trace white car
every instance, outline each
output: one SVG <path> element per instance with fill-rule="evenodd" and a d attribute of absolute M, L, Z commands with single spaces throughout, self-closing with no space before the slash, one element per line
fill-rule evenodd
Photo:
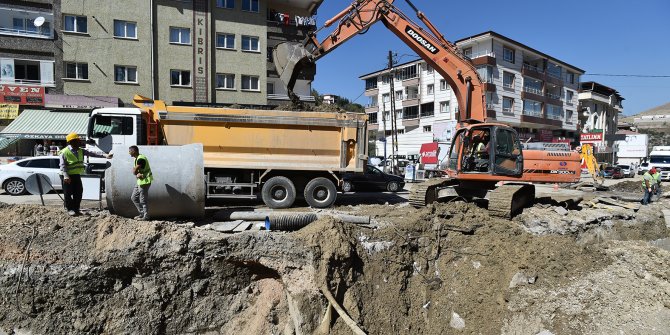
<path fill-rule="evenodd" d="M 54 189 L 61 190 L 62 186 L 59 174 L 59 156 L 35 157 L 25 159 L 5 165 L 0 165 L 0 184 L 7 193 L 14 196 L 27 193 L 25 186 L 25 180 L 31 175 L 35 173 L 40 173 L 46 175 L 49 179 Z"/>

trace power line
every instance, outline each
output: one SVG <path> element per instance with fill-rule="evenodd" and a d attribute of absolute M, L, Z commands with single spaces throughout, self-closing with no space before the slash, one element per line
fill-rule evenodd
<path fill-rule="evenodd" d="M 632 77 L 653 78 L 670 78 L 670 75 L 649 75 L 629 74 L 600 74 L 596 73 L 592 74 L 587 73 L 582 75 L 583 76 L 600 76 L 621 77 Z"/>

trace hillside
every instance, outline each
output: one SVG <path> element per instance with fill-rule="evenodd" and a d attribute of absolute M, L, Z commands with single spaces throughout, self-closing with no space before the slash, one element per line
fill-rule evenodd
<path fill-rule="evenodd" d="M 621 122 L 627 122 L 632 123 L 635 117 L 645 116 L 649 115 L 653 115 L 670 114 L 670 102 L 650 109 L 639 113 L 634 115 L 627 116 L 623 118 L 620 119 Z"/>

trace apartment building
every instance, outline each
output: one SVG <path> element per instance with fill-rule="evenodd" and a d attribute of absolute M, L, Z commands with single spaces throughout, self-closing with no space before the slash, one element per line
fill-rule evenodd
<path fill-rule="evenodd" d="M 573 143 L 577 132 L 577 122 L 579 78 L 585 71 L 495 32 L 489 31 L 456 41 L 457 46 L 476 68 L 484 85 L 488 120 L 508 124 L 516 129 L 523 140 Z M 441 76 L 422 60 L 398 65 L 390 70 L 382 70 L 361 76 L 366 85 L 365 95 L 369 98 L 366 111 L 369 115 L 373 127 L 380 129 L 380 138 L 383 139 L 391 133 L 390 118 L 390 79 L 394 79 L 395 108 L 399 147 L 398 154 L 405 155 L 418 154 L 421 143 L 432 141 L 448 141 L 453 133 L 458 106 L 450 88 Z M 385 128 L 381 119 L 387 120 Z M 378 141 L 377 147 L 384 144 Z"/>
<path fill-rule="evenodd" d="M 41 91 L 42 97 L 45 92 L 54 93 L 62 93 L 62 83 L 60 79 L 62 72 L 62 40 L 56 38 L 55 32 L 60 28 L 60 1 L 20 1 L 0 0 L 0 84 L 9 87 L 29 87 Z M 16 102 L 22 105 L 32 105 L 24 99 Z"/>
<path fill-rule="evenodd" d="M 595 152 L 599 161 L 604 161 L 615 162 L 614 152 L 616 151 L 615 142 L 625 136 L 616 136 L 619 115 L 623 113 L 623 103 L 624 98 L 614 89 L 596 82 L 581 82 L 578 96 L 579 102 L 579 124 L 580 142 L 583 144 L 592 144 Z"/>
<path fill-rule="evenodd" d="M 299 41 L 315 27 L 314 13 L 323 0 L 263 0 L 136 0 L 120 1 L 62 0 L 61 17 L 63 28 L 64 93 L 75 95 L 110 95 L 120 98 L 123 105 L 129 105 L 135 93 L 174 103 L 263 105 L 280 103 L 288 99 L 271 60 L 271 48 L 282 41 Z M 301 78 L 296 85 L 297 93 L 310 101 L 311 78 Z"/>

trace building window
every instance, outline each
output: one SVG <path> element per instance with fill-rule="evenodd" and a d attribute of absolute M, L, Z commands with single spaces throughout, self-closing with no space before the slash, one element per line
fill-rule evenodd
<path fill-rule="evenodd" d="M 259 91 L 259 77 L 257 76 L 242 75 L 242 90 L 253 91 Z"/>
<path fill-rule="evenodd" d="M 386 93 L 382 95 L 382 99 L 383 103 L 387 103 L 390 102 L 390 94 L 388 93 Z"/>
<path fill-rule="evenodd" d="M 570 72 L 567 72 L 566 77 L 567 82 L 571 84 L 574 84 L 575 82 L 575 74 Z"/>
<path fill-rule="evenodd" d="M 216 2 L 216 6 L 220 8 L 233 9 L 234 9 L 234 4 L 235 0 L 217 0 Z"/>
<path fill-rule="evenodd" d="M 396 80 L 401 80 L 399 81 L 405 80 L 412 79 L 417 77 L 417 65 L 411 65 L 397 70 L 396 73 Z"/>
<path fill-rule="evenodd" d="M 493 68 L 490 66 L 480 66 L 482 67 L 477 67 L 476 69 L 479 75 L 483 82 L 488 83 L 493 83 Z"/>
<path fill-rule="evenodd" d="M 529 100 L 524 100 L 523 103 L 523 114 L 531 116 L 540 117 L 542 116 L 542 103 L 537 101 Z"/>
<path fill-rule="evenodd" d="M 177 86 L 190 87 L 191 83 L 191 75 L 190 71 L 184 70 L 171 70 L 170 82 L 171 86 Z"/>
<path fill-rule="evenodd" d="M 514 113 L 514 99 L 509 97 L 503 97 L 503 110 L 502 108 L 503 113 L 512 114 Z"/>
<path fill-rule="evenodd" d="M 191 45 L 190 32 L 190 28 L 170 27 L 170 43 L 177 44 Z"/>
<path fill-rule="evenodd" d="M 515 62 L 515 50 L 511 48 L 505 47 L 503 47 L 503 59 L 508 62 L 513 63 Z"/>
<path fill-rule="evenodd" d="M 258 37 L 250 36 L 244 36 L 243 34 L 242 39 L 242 51 L 260 52 L 259 39 Z"/>
<path fill-rule="evenodd" d="M 70 79 L 88 80 L 88 63 L 65 63 L 65 78 Z"/>
<path fill-rule="evenodd" d="M 376 113 L 368 113 L 368 119 L 370 124 L 377 124 L 378 122 L 378 113 L 374 112 Z"/>
<path fill-rule="evenodd" d="M 137 39 L 137 26 L 135 22 L 124 21 L 118 20 L 114 20 L 114 37 L 120 38 Z"/>
<path fill-rule="evenodd" d="M 395 99 L 396 101 L 403 100 L 403 91 L 401 90 L 397 90 L 399 91 L 395 91 Z"/>
<path fill-rule="evenodd" d="M 433 74 L 434 72 L 434 70 L 432 66 L 428 65 L 426 65 L 427 69 L 427 73 L 429 74 Z"/>
<path fill-rule="evenodd" d="M 242 0 L 242 9 L 243 11 L 256 12 L 256 13 L 259 12 L 259 0 Z"/>
<path fill-rule="evenodd" d="M 503 74 L 503 86 L 506 88 L 514 89 L 514 87 L 515 75 L 512 73 L 504 71 Z"/>
<path fill-rule="evenodd" d="M 427 94 L 430 95 L 434 94 L 434 84 L 431 84 L 427 85 Z"/>
<path fill-rule="evenodd" d="M 51 24 L 49 21 L 45 21 L 40 27 L 34 26 L 34 19 L 28 18 L 18 18 L 14 17 L 12 21 L 13 21 L 13 30 L 18 33 L 22 34 L 26 33 L 47 36 L 51 36 Z"/>
<path fill-rule="evenodd" d="M 235 35 L 233 34 L 229 34 L 217 33 L 216 38 L 216 48 L 225 49 L 234 49 L 235 47 Z"/>
<path fill-rule="evenodd" d="M 448 101 L 444 101 L 439 103 L 440 109 L 440 113 L 447 113 L 449 112 L 449 108 L 450 102 Z"/>
<path fill-rule="evenodd" d="M 449 85 L 448 87 L 446 80 L 442 79 L 440 81 L 440 89 L 441 91 L 445 91 L 449 89 Z"/>
<path fill-rule="evenodd" d="M 377 87 L 377 78 L 375 77 L 373 78 L 369 78 L 365 80 L 365 89 L 367 90 L 376 89 Z"/>
<path fill-rule="evenodd" d="M 574 93 L 574 92 L 569 90 L 566 90 L 566 104 L 571 105 L 573 104 L 572 99 L 573 101 Z"/>
<path fill-rule="evenodd" d="M 224 73 L 220 74 L 216 74 L 216 88 L 219 89 L 226 89 L 230 90 L 235 89 L 235 75 L 233 74 L 227 74 Z"/>
<path fill-rule="evenodd" d="M 267 82 L 269 83 L 266 84 L 267 94 L 275 94 L 274 89 L 274 83 Z"/>
<path fill-rule="evenodd" d="M 385 84 L 390 84 L 390 82 L 391 76 L 389 75 L 383 75 L 382 78 L 382 83 Z"/>
<path fill-rule="evenodd" d="M 63 31 L 68 32 L 87 33 L 87 17 L 83 16 L 68 15 L 64 15 L 64 27 Z"/>
<path fill-rule="evenodd" d="M 426 133 L 432 132 L 432 126 L 430 125 L 426 125 L 428 126 L 423 126 L 423 132 Z"/>
<path fill-rule="evenodd" d="M 137 76 L 137 68 L 133 66 L 129 66 L 115 65 L 115 82 L 120 83 L 138 83 Z"/>
<path fill-rule="evenodd" d="M 468 58 L 472 58 L 472 48 L 470 47 L 463 49 L 463 55 Z"/>
<path fill-rule="evenodd" d="M 533 78 L 524 77 L 524 91 L 538 95 L 543 95 L 543 82 L 539 80 L 531 79 Z"/>
<path fill-rule="evenodd" d="M 573 116 L 573 111 L 571 110 L 566 110 L 566 123 L 570 123 L 571 125 Z"/>
<path fill-rule="evenodd" d="M 40 77 L 40 62 L 19 60 L 14 60 L 14 80 L 18 83 L 41 82 Z M 4 68 L 2 72 L 4 72 L 8 69 Z M 11 73 L 11 68 L 9 70 Z"/>

